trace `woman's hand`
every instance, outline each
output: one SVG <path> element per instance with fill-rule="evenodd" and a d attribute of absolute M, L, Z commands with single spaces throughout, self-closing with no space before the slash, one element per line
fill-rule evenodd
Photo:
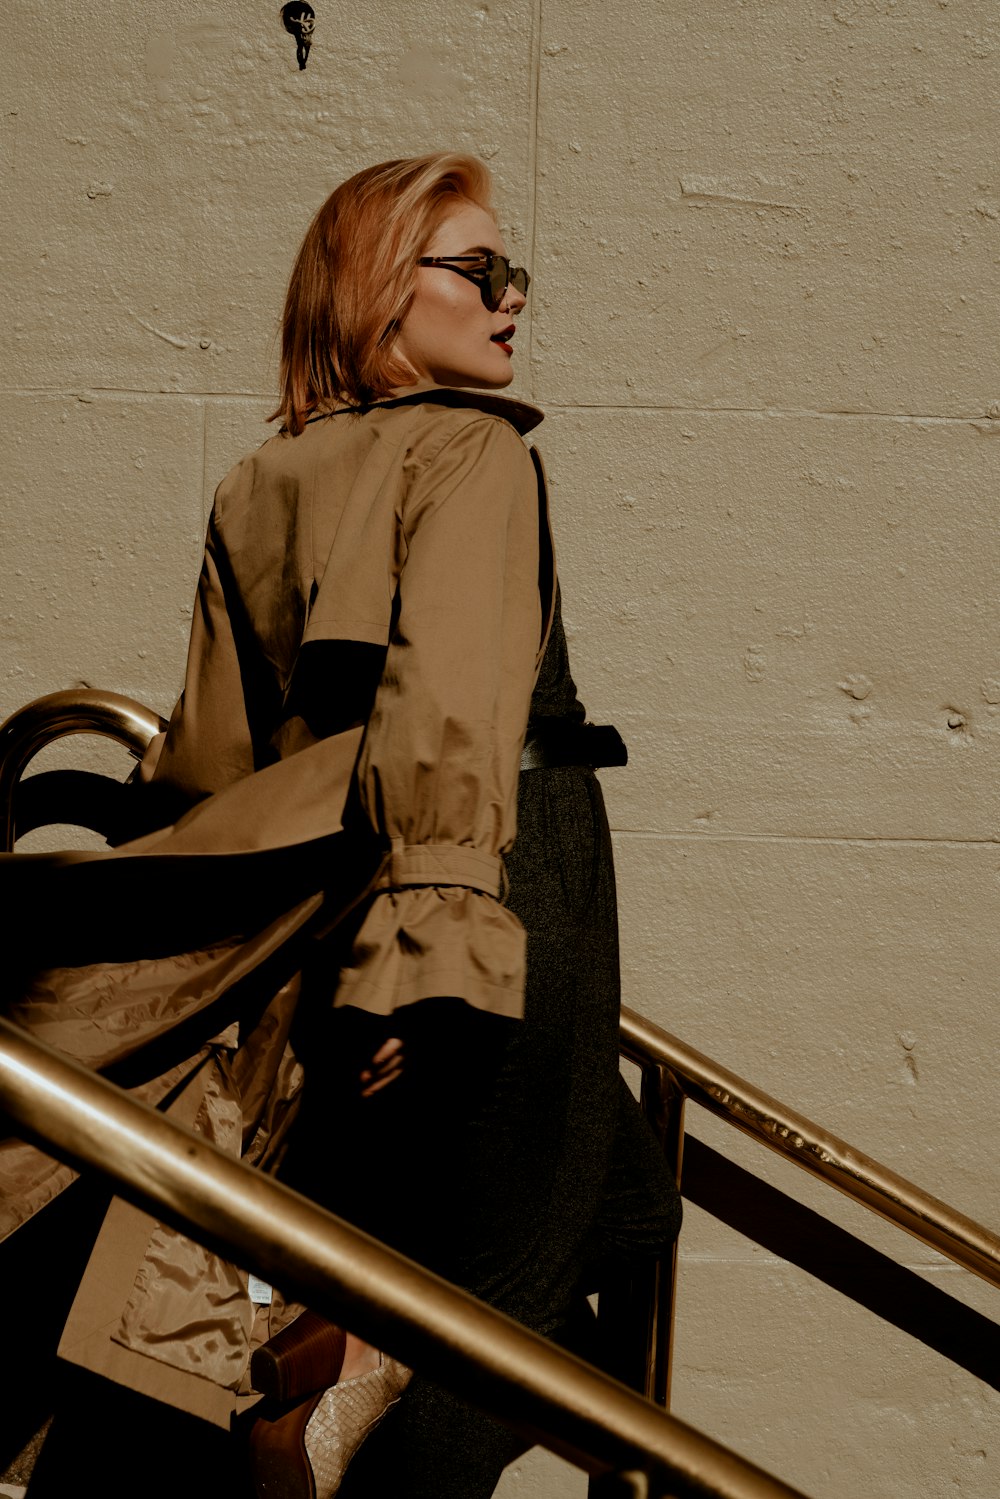
<path fill-rule="evenodd" d="M 361 1098 L 369 1097 L 388 1085 L 401 1075 L 404 1060 L 402 1039 L 398 1037 L 391 1037 L 381 1045 L 372 1058 L 370 1065 L 361 1071 L 359 1080 L 361 1085 Z"/>

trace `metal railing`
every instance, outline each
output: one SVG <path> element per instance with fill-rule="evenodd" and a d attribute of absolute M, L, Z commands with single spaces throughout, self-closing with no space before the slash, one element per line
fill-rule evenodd
<path fill-rule="evenodd" d="M 1000 1235 L 990 1231 L 709 1058 L 627 1008 L 621 1011 L 621 1053 L 641 1069 L 641 1104 L 681 1185 L 682 1180 L 685 1100 L 692 1101 L 990 1283 L 1000 1288 Z M 669 1402 L 673 1310 L 677 1273 L 677 1246 L 671 1259 L 658 1265 L 643 1290 L 646 1330 L 645 1387 L 648 1397 L 666 1406 Z"/>
<path fill-rule="evenodd" d="M 29 703 L 8 718 L 0 727 L 0 851 L 12 851 L 16 839 L 15 818 L 15 794 L 23 771 L 37 752 L 60 738 L 77 733 L 91 733 L 109 738 L 122 745 L 138 758 L 142 755 L 154 735 L 166 727 L 164 720 L 139 702 L 119 694 L 93 689 L 79 689 L 48 694 Z"/>
<path fill-rule="evenodd" d="M 606 1475 L 610 1492 L 689 1499 L 803 1499 L 802 1494 L 653 1405 L 649 1401 L 316 1206 L 272 1178 L 253 1170 L 77 1063 L 70 1061 L 8 1022 L 0 1019 L 0 1096 L 4 1110 L 19 1129 L 76 1166 L 94 1169 L 112 1180 L 123 1197 L 241 1264 L 502 1419 L 532 1443 L 540 1442 L 591 1474 Z"/>
<path fill-rule="evenodd" d="M 622 1009 L 621 1053 L 641 1069 L 641 1104 L 680 1183 L 682 1177 L 685 1102 L 688 1098 L 994 1285 L 1000 1287 L 1000 1238 L 632 1011 Z M 112 693 L 57 693 L 29 705 L 0 728 L 0 816 L 5 817 L 8 849 L 13 845 L 13 796 L 20 774 L 36 750 L 60 735 L 91 730 L 116 738 L 138 754 L 163 722 L 141 705 Z M 677 1273 L 676 1245 L 671 1258 L 654 1266 L 626 1297 L 633 1318 L 623 1342 L 622 1366 L 643 1383 L 648 1398 L 663 1407 L 669 1403 L 673 1310 Z M 364 1299 L 366 1326 L 406 1359 L 411 1343 L 396 1340 L 390 1307 L 398 1306 L 405 1322 L 405 1297 L 385 1266 L 383 1322 L 374 1301 L 346 1272 L 341 1293 L 324 1284 L 312 1300 L 321 1309 L 340 1309 L 343 1295 Z M 437 1375 L 434 1348 L 441 1343 L 443 1383 L 460 1364 L 464 1352 L 450 1341 L 450 1315 L 460 1315 L 444 1303 L 440 1340 L 428 1324 L 417 1333 L 429 1370 Z M 677 1467 L 676 1494 L 792 1493 L 787 1489 L 705 1487 L 707 1470 L 696 1470 Z M 618 1493 L 640 1495 L 648 1488 L 642 1464 L 630 1475 L 621 1447 L 606 1466 L 618 1468 Z M 515 1359 L 505 1366 L 511 1382 L 502 1397 L 503 1377 L 494 1370 L 472 1385 L 497 1395 L 500 1409 L 527 1367 Z M 505 1334 L 529 1361 L 539 1350 L 520 1340 L 527 1338 L 546 1350 L 546 1357 L 568 1358 L 503 1319 Z M 572 1451 L 552 1408 L 554 1436 L 533 1435 L 558 1451 Z M 601 1295 L 598 1315 L 620 1317 L 623 1299 Z M 756 1469 L 748 1480 L 742 1464 L 740 1482 L 776 1484 Z M 251 1243 L 238 1249 L 247 1265 L 255 1262 Z M 498 1316 L 472 1303 L 483 1316 Z M 609 1450 L 597 1444 L 590 1456 Z M 601 1441 L 613 1440 L 602 1426 Z M 286 1275 L 289 1284 L 306 1285 Z M 422 1274 L 410 1265 L 406 1274 Z M 339 1225 L 340 1234 L 355 1232 Z M 511 1409 L 522 1409 L 515 1397 Z"/>

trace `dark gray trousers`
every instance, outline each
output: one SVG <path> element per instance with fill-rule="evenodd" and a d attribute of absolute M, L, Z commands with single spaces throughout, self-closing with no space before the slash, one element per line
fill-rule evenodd
<path fill-rule="evenodd" d="M 408 1163 L 410 1193 L 417 1173 L 419 1199 L 435 1208 L 429 1237 L 419 1244 L 396 1220 L 395 1242 L 490 1304 L 599 1364 L 603 1355 L 584 1295 L 598 1285 L 602 1268 L 662 1254 L 676 1235 L 680 1220 L 680 1197 L 655 1141 L 618 1072 L 619 981 L 616 904 L 610 838 L 599 783 L 591 770 L 567 767 L 522 773 L 516 847 L 508 859 L 509 903 L 528 931 L 528 979 L 524 1022 L 474 1023 L 465 1062 L 478 1058 L 471 1089 L 461 1080 L 462 1058 L 436 1043 L 431 1049 L 453 1081 L 448 1114 L 432 1126 L 438 1153 Z M 340 1491 L 344 1499 L 489 1499 L 504 1467 L 524 1446 L 506 1428 L 418 1374 L 407 1392 L 357 1456 Z M 432 1089 L 447 1088 L 447 1077 L 437 1073 Z M 423 1006 L 416 1006 L 410 1023 L 416 1029 Z"/>

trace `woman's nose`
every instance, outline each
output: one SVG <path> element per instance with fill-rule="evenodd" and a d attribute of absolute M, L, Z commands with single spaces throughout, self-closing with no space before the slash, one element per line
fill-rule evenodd
<path fill-rule="evenodd" d="M 500 310 L 505 310 L 515 316 L 521 311 L 526 303 L 526 294 L 519 291 L 512 284 L 508 283 Z"/>

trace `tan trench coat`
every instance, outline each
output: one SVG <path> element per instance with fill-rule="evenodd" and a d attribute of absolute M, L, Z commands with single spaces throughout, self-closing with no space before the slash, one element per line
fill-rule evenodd
<path fill-rule="evenodd" d="M 513 843 L 519 760 L 531 692 L 551 622 L 555 584 L 542 468 L 520 439 L 542 419 L 537 409 L 500 397 L 437 389 L 368 409 L 314 417 L 299 438 L 279 433 L 236 467 L 217 490 L 198 593 L 184 691 L 165 735 L 151 745 L 140 772 L 156 829 L 108 854 L 6 857 L 0 864 L 13 931 L 18 903 L 60 912 L 39 953 L 22 956 L 28 978 L 7 1014 L 39 1036 L 171 1111 L 255 1166 L 274 1166 L 295 1111 L 302 1073 L 288 1041 L 303 961 L 323 962 L 324 934 L 344 909 L 360 902 L 351 955 L 330 974 L 330 1001 L 383 1012 L 443 993 L 506 1015 L 519 1015 L 523 996 L 523 931 L 501 901 L 501 855 Z M 248 1300 L 245 1274 L 119 1202 L 109 1214 L 63 1338 L 64 1356 L 224 1424 L 245 1378 L 250 1347 L 269 1331 Z M 63 1189 L 73 1173 L 31 1146 L 0 1143 L 0 1232 L 9 1232 Z"/>

